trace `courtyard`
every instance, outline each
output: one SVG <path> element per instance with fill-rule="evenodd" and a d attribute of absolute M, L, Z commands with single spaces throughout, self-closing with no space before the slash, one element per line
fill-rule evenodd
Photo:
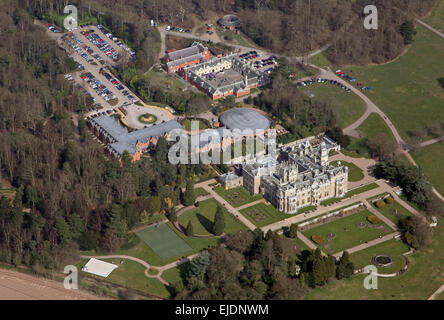
<path fill-rule="evenodd" d="M 240 213 L 253 223 L 256 227 L 262 227 L 281 220 L 288 218 L 292 216 L 279 211 L 272 205 L 267 205 L 264 203 L 258 203 L 260 204 L 253 205 L 244 209 L 240 210 Z"/>

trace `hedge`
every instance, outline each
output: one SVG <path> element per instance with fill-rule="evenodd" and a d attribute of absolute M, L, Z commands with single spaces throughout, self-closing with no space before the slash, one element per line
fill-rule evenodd
<path fill-rule="evenodd" d="M 319 235 L 313 235 L 311 236 L 312 242 L 313 240 L 316 244 L 321 245 L 325 243 L 326 239 L 323 237 Z"/>
<path fill-rule="evenodd" d="M 374 215 L 370 215 L 372 216 L 368 216 L 367 219 L 370 223 L 375 224 L 381 224 L 382 222 L 382 220 L 376 216 Z"/>

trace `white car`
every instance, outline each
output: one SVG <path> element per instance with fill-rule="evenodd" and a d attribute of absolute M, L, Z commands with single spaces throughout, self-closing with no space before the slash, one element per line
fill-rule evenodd
<path fill-rule="evenodd" d="M 166 28 L 167 31 L 171 30 L 171 26 L 168 25 Z"/>

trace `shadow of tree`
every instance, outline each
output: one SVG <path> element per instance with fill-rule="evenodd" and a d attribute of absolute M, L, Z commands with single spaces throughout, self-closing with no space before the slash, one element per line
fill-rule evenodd
<path fill-rule="evenodd" d="M 211 221 L 206 217 L 199 213 L 197 213 L 196 216 L 198 220 L 205 229 L 207 232 L 212 233 L 213 229 L 213 221 Z"/>

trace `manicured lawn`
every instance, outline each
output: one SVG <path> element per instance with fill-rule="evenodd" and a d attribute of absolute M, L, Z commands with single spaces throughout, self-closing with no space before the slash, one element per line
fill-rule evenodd
<path fill-rule="evenodd" d="M 358 167 L 355 164 L 343 161 L 341 161 L 341 164 L 348 167 L 349 171 L 348 172 L 348 180 L 351 182 L 356 182 L 362 180 L 364 177 L 363 171 Z M 336 167 L 338 163 L 338 161 L 334 161 L 330 164 Z"/>
<path fill-rule="evenodd" d="M 401 270 L 405 265 L 405 260 L 402 254 L 410 250 L 409 246 L 402 241 L 393 239 L 365 249 L 354 253 L 350 255 L 350 260 L 354 263 L 355 269 L 360 269 L 368 265 L 372 265 L 372 258 L 377 255 L 386 255 L 390 256 L 393 260 L 393 265 L 388 267 L 382 268 L 378 268 L 378 273 L 383 274 L 388 274 L 397 272 Z"/>
<path fill-rule="evenodd" d="M 148 113 L 147 113 L 138 117 L 138 121 L 144 124 L 152 124 L 156 122 L 157 121 L 157 117 L 155 115 Z"/>
<path fill-rule="evenodd" d="M 369 191 L 375 189 L 379 187 L 376 183 L 370 183 L 372 184 L 364 185 L 364 186 L 353 189 L 347 192 L 343 198 L 333 198 L 326 200 L 322 201 L 320 204 L 324 206 L 337 202 L 342 201 L 340 200 L 346 199 L 358 194 Z"/>
<path fill-rule="evenodd" d="M 385 133 L 388 138 L 389 138 L 395 145 L 396 141 L 389 127 L 379 115 L 375 113 L 372 113 L 359 127 L 358 129 L 365 138 L 368 138 L 373 137 L 380 133 Z"/>
<path fill-rule="evenodd" d="M 179 221 L 180 225 L 185 229 L 188 224 L 190 220 L 193 225 L 193 229 L 195 234 L 200 235 L 208 235 L 212 234 L 212 229 L 216 211 L 218 205 L 220 205 L 225 215 L 225 232 L 229 234 L 233 234 L 241 230 L 247 229 L 245 225 L 235 217 L 228 212 L 218 201 L 211 197 L 210 199 L 200 202 L 198 207 L 184 213 L 180 216 Z"/>
<path fill-rule="evenodd" d="M 80 274 L 116 284 L 126 287 L 131 288 L 163 298 L 168 299 L 172 297 L 166 286 L 157 279 L 146 277 L 144 273 L 145 267 L 137 262 L 125 259 L 101 259 L 102 261 L 111 262 L 119 266 L 106 278 L 97 276 L 83 272 Z M 82 261 L 81 265 L 83 266 L 87 261 L 87 259 Z M 124 260 L 124 264 L 120 264 L 120 260 Z"/>
<path fill-rule="evenodd" d="M 190 246 L 173 232 L 169 226 L 165 223 L 162 223 L 157 225 L 145 228 L 141 230 L 136 231 L 135 234 L 139 237 L 162 259 L 166 259 L 180 255 L 181 255 L 191 250 Z"/>
<path fill-rule="evenodd" d="M 442 166 L 443 161 L 444 157 L 444 142 L 440 142 L 420 149 L 416 151 L 411 153 L 411 154 L 415 161 L 423 170 L 427 178 L 438 191 L 439 193 L 444 194 L 444 172 Z"/>
<path fill-rule="evenodd" d="M 425 19 L 423 19 L 424 22 L 430 25 L 436 29 L 442 32 L 444 32 L 444 1 L 442 0 L 438 0 L 435 8 L 431 15 Z"/>
<path fill-rule="evenodd" d="M 373 201 L 368 201 L 372 204 L 374 208 L 380 212 L 394 223 L 397 225 L 400 219 L 404 217 L 410 216 L 413 214 L 396 201 L 395 201 L 391 204 L 390 205 L 386 203 L 386 206 L 383 208 L 378 208 L 374 205 Z"/>
<path fill-rule="evenodd" d="M 210 194 L 204 189 L 205 188 L 200 187 L 198 188 L 197 188 L 194 190 L 195 194 L 196 197 L 201 196 L 205 196 Z"/>
<path fill-rule="evenodd" d="M 167 270 L 162 273 L 162 278 L 170 283 L 174 285 L 175 284 L 180 281 L 183 281 L 184 276 L 186 271 L 189 267 L 189 261 L 185 263 L 178 266 Z"/>
<path fill-rule="evenodd" d="M 199 130 L 207 129 L 208 127 L 206 123 L 205 122 L 198 119 L 185 119 L 180 123 L 184 126 L 185 130 L 191 131 L 191 122 L 193 121 L 198 122 L 198 126 Z"/>
<path fill-rule="evenodd" d="M 364 210 L 360 212 L 322 225 L 305 231 L 302 233 L 310 239 L 314 235 L 318 235 L 323 237 L 327 240 L 320 248 L 328 253 L 336 253 L 340 251 L 345 250 L 387 234 L 392 230 L 386 225 L 382 223 L 380 228 L 376 228 L 366 220 L 368 216 L 372 215 L 369 211 Z M 357 224 L 361 222 L 365 223 L 365 227 L 361 228 Z M 336 236 L 328 242 L 329 237 L 332 233 Z"/>
<path fill-rule="evenodd" d="M 244 187 L 239 187 L 231 189 L 226 190 L 226 189 L 222 187 L 218 187 L 213 189 L 231 205 L 236 208 L 255 201 L 262 199 L 262 196 L 259 194 L 255 195 L 251 195 Z"/>
<path fill-rule="evenodd" d="M 372 90 L 364 92 L 370 99 L 388 115 L 404 139 L 408 139 L 412 133 L 434 123 L 444 122 L 444 91 L 439 85 L 436 79 L 443 77 L 442 60 L 442 52 L 444 52 L 444 40 L 422 26 L 418 26 L 414 42 L 403 56 L 391 63 L 377 66 L 354 66 L 343 68 L 345 73 L 349 73 L 360 82 L 367 86 L 371 86 Z"/>
<path fill-rule="evenodd" d="M 344 128 L 358 120 L 366 110 L 365 102 L 356 95 L 352 93 L 348 93 L 339 87 L 330 84 L 320 83 L 316 83 L 310 86 L 299 89 L 311 96 L 314 95 L 313 100 L 323 102 L 334 107 L 333 109 L 336 113 L 338 124 L 341 128 Z"/>
<path fill-rule="evenodd" d="M 380 133 L 385 133 L 388 138 L 392 142 L 393 146 L 396 146 L 396 141 L 392 133 L 387 125 L 384 121 L 378 114 L 373 113 L 359 126 L 358 130 L 361 134 L 362 138 L 351 137 L 351 142 L 347 149 L 342 149 L 341 152 L 346 155 L 357 158 L 363 157 L 367 158 L 371 158 L 369 153 L 369 149 L 367 145 L 367 140 L 370 138 L 375 136 Z"/>
<path fill-rule="evenodd" d="M 267 205 L 264 203 L 261 203 L 248 207 L 240 211 L 241 215 L 242 214 L 254 224 L 258 227 L 262 227 L 281 220 L 291 217 L 293 215 L 286 214 L 279 211 L 272 205 Z"/>
<path fill-rule="evenodd" d="M 357 275 L 345 280 L 333 281 L 322 288 L 317 288 L 306 295 L 305 299 L 317 300 L 336 299 L 369 300 L 375 299 L 382 300 L 406 300 L 417 299 L 424 300 L 431 296 L 444 282 L 444 260 L 442 252 L 442 246 L 444 242 L 444 219 L 440 218 L 437 229 L 435 229 L 432 244 L 423 250 L 418 251 L 408 256 L 410 263 L 409 271 L 396 278 L 378 278 L 378 290 L 366 290 L 363 285 L 364 275 Z"/>

